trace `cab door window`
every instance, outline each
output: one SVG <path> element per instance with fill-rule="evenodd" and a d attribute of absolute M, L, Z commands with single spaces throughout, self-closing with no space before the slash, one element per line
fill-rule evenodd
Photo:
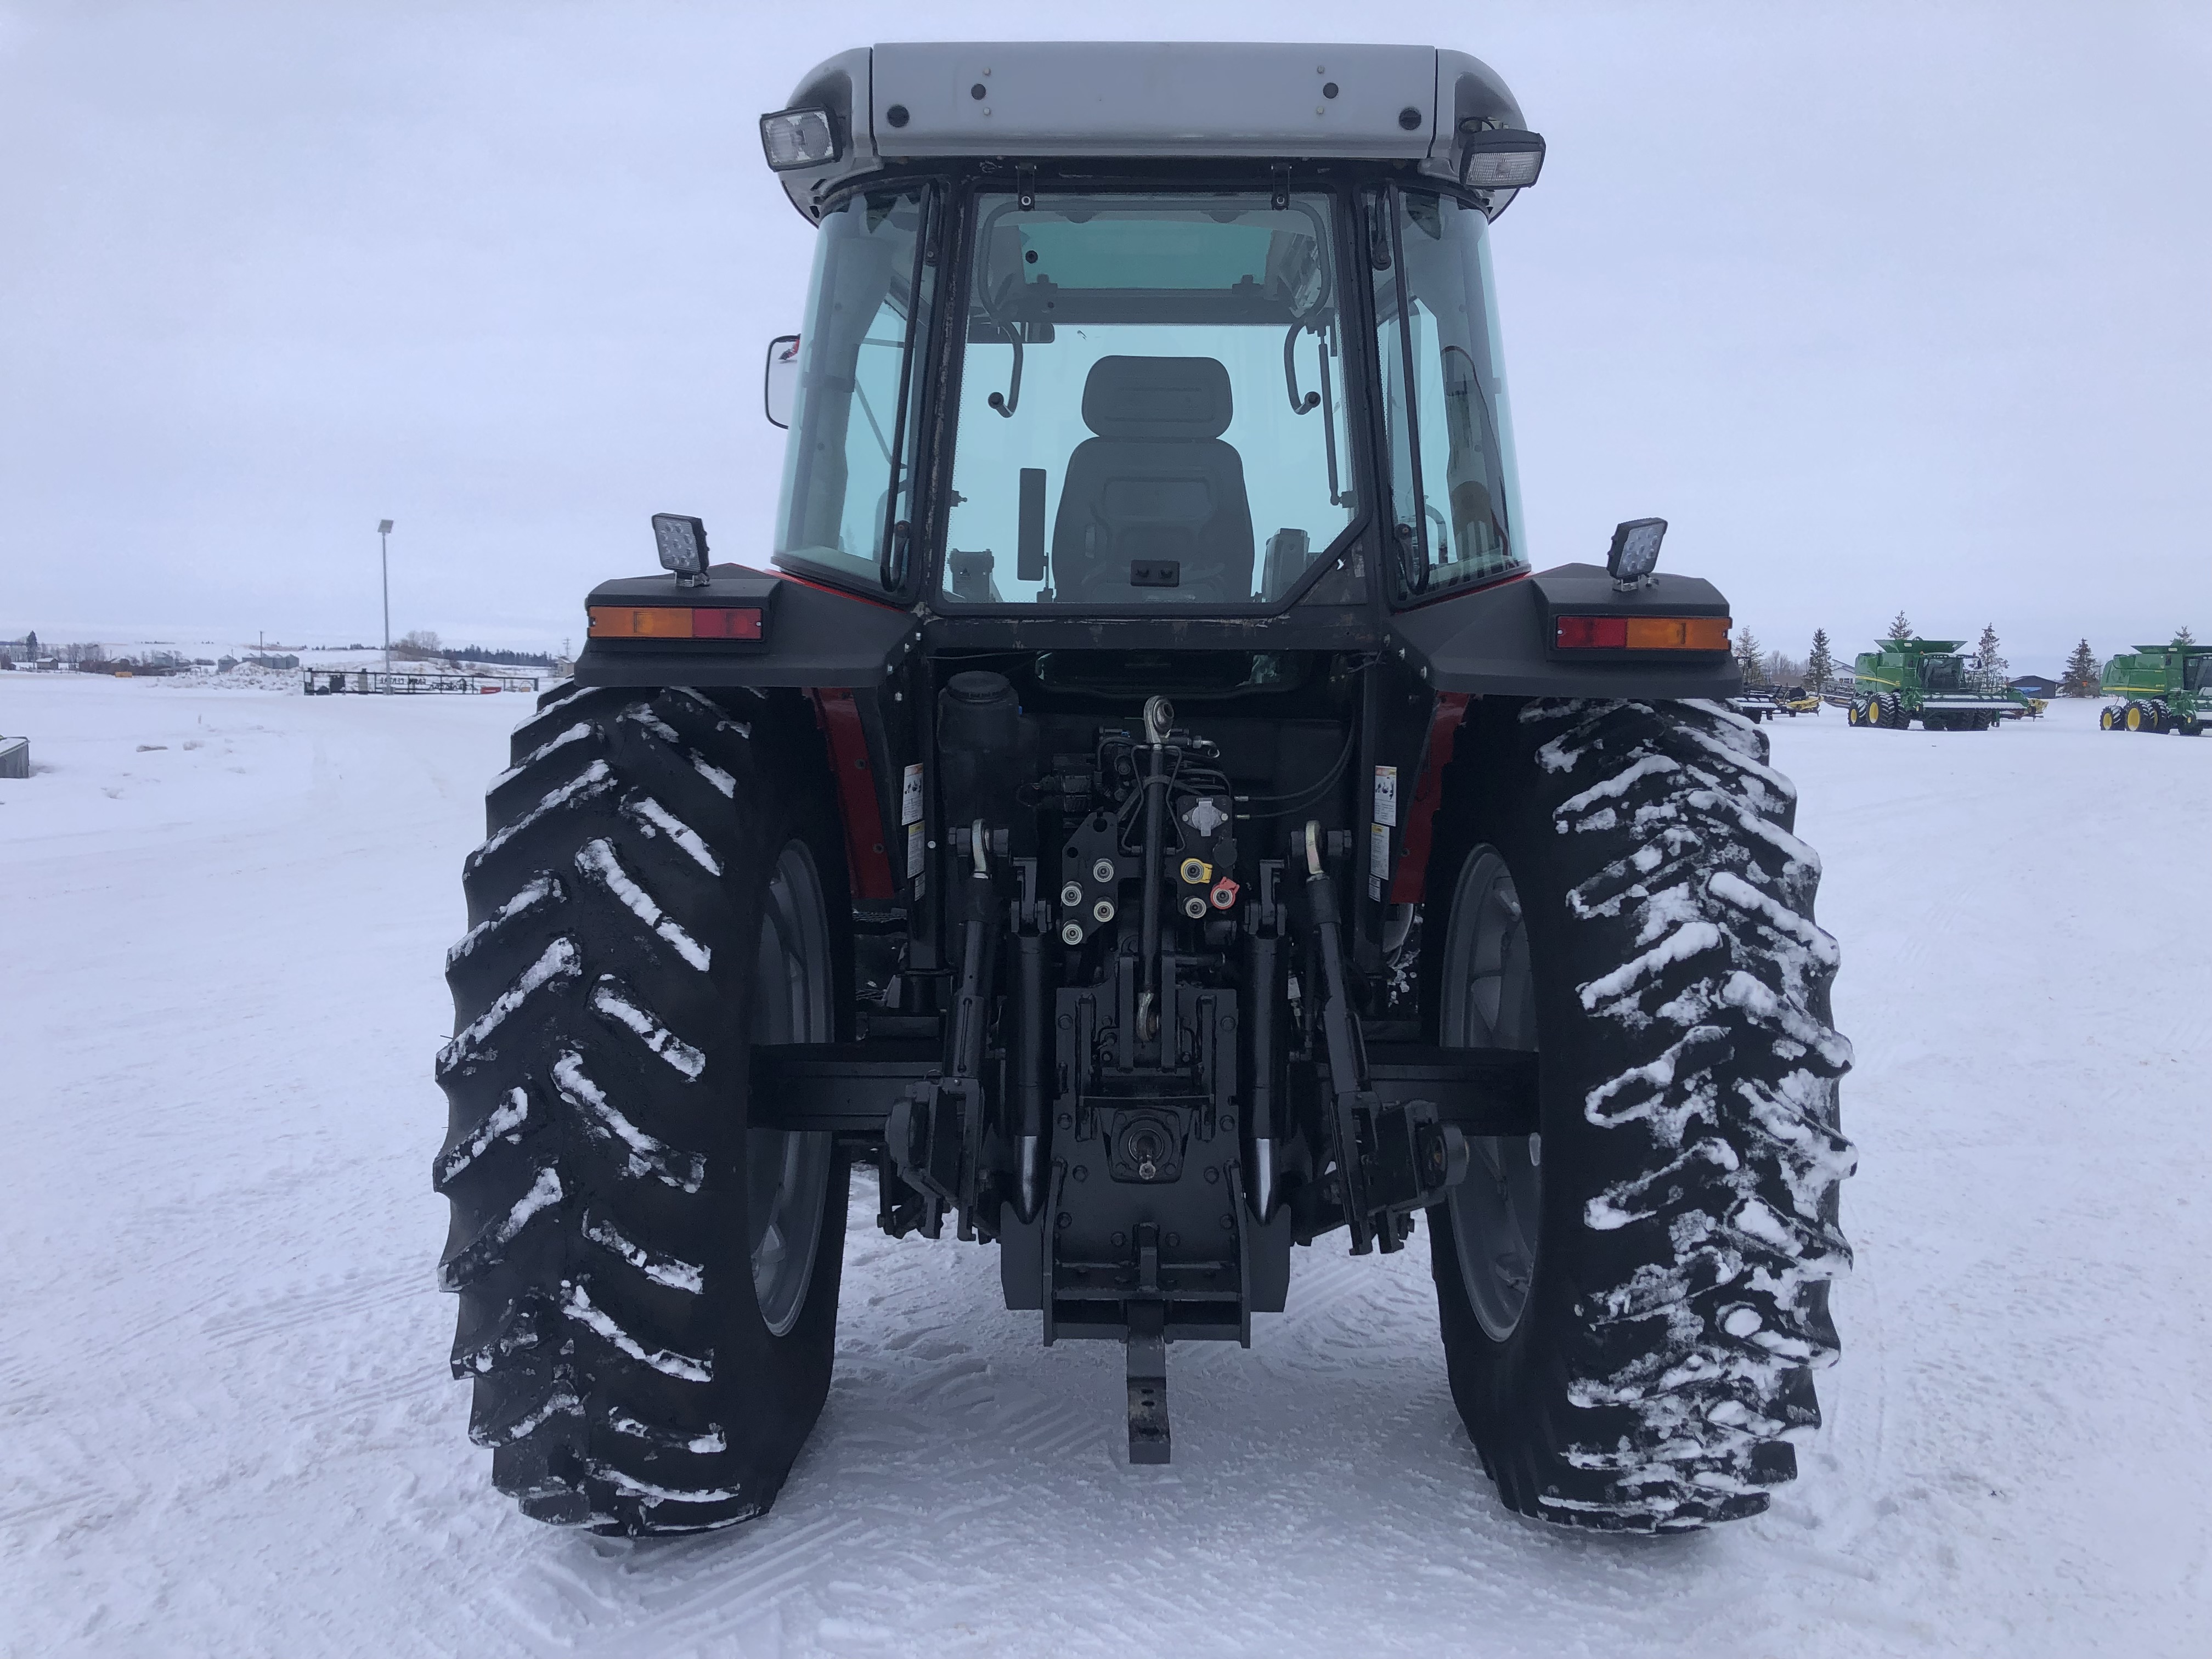
<path fill-rule="evenodd" d="M 1498 327 L 1485 214 L 1442 193 L 1392 190 L 1371 192 L 1366 199 L 1366 228 L 1372 266 L 1385 434 L 1390 460 L 1390 524 L 1403 591 L 1414 593 L 1492 579 L 1526 567 L 1509 403 Z"/>
<path fill-rule="evenodd" d="M 922 258 L 929 199 L 923 191 L 861 195 L 824 216 L 818 233 L 810 307 L 799 342 L 799 384 L 786 453 L 775 554 L 778 564 L 811 565 L 849 580 L 896 586 L 910 532 L 921 376 L 914 362 L 925 341 L 935 272 Z"/>

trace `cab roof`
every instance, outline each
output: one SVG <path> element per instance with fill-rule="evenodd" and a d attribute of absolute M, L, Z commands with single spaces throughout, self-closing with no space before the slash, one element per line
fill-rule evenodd
<path fill-rule="evenodd" d="M 848 51 L 826 60 L 799 82 L 789 106 L 827 109 L 840 143 L 835 161 L 780 174 L 795 207 L 817 222 L 831 194 L 852 179 L 915 163 L 1091 158 L 1280 161 L 1365 160 L 1410 163 L 1426 175 L 1456 179 L 1466 134 L 1525 125 L 1518 104 L 1493 70 L 1465 53 L 1415 46 L 1200 43 L 939 43 L 884 44 Z M 1516 192 L 1498 189 L 1487 205 L 1493 218 Z"/>

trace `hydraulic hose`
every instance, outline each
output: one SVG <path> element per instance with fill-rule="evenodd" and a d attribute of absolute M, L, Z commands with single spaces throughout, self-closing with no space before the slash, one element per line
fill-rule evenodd
<path fill-rule="evenodd" d="M 1013 1087 L 1018 1166 L 1017 1209 L 1024 1224 L 1034 1221 L 1042 1206 L 1042 1144 L 1046 1123 L 1045 1085 L 1048 1014 L 1043 963 L 1043 938 L 1035 913 L 1021 918 L 1016 930 L 1016 1019 Z"/>
<path fill-rule="evenodd" d="M 1150 746 L 1145 808 L 1143 890 L 1140 938 L 1142 994 L 1139 1006 L 1158 1019 L 1153 1006 L 1159 985 L 1158 958 L 1160 939 L 1161 872 L 1168 781 L 1164 744 L 1174 714 L 1166 698 L 1156 696 L 1146 702 L 1144 718 Z"/>

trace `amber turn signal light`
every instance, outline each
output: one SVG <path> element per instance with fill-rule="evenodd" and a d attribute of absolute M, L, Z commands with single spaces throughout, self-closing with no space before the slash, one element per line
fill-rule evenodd
<path fill-rule="evenodd" d="M 1723 653 L 1729 649 L 1730 618 L 1710 617 L 1686 617 L 1601 615 L 1558 617 L 1555 621 L 1555 647 L 1562 649 L 1599 649 L 1645 651 L 1681 650 Z"/>
<path fill-rule="evenodd" d="M 588 637 L 601 639 L 691 639 L 759 641 L 763 637 L 763 611 L 757 607 L 707 606 L 617 607 L 588 606 Z"/>

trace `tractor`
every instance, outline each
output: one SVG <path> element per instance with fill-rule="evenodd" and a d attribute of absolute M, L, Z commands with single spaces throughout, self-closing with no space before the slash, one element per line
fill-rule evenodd
<path fill-rule="evenodd" d="M 1663 520 L 1620 525 L 1602 560 L 1534 569 L 1519 491 L 1492 264 L 1492 223 L 1538 176 L 1546 149 L 1497 73 L 1460 52 L 1381 46 L 885 44 L 830 58 L 760 125 L 766 162 L 815 235 L 802 326 L 768 348 L 763 412 L 787 429 L 773 529 L 720 561 L 697 516 L 653 515 L 659 570 L 595 587 L 576 672 L 519 728 L 464 874 L 468 928 L 448 954 L 456 1026 L 435 1065 L 452 1116 L 433 1174 L 453 1218 L 438 1276 L 459 1308 L 452 1357 L 496 1486 L 538 1520 L 635 1536 L 726 1527 L 767 1510 L 823 1409 L 831 1374 L 854 1171 L 884 1231 L 995 1252 L 1000 1294 L 1044 1341 L 1122 1345 L 1129 1464 L 1170 1459 L 1167 1354 L 1179 1342 L 1242 1343 L 1286 1304 L 1295 1249 L 1397 1254 L 1425 1227 L 1448 1385 L 1471 1453 L 1510 1510 L 1582 1528 L 1673 1533 L 1761 1511 L 1819 1418 L 1813 1377 L 1838 1354 L 1828 1286 L 1849 1263 L 1837 1194 L 1853 1163 L 1836 1098 L 1851 1051 L 1830 1016 L 1837 945 L 1814 919 L 1820 860 L 1792 831 L 1796 795 L 1741 715 L 1728 600 L 1706 580 L 1658 570 Z"/>

